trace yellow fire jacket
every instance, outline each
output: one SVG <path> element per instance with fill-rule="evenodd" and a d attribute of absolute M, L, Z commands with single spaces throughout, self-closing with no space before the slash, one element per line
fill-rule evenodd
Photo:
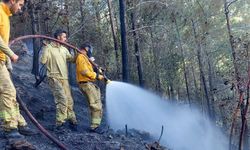
<path fill-rule="evenodd" d="M 0 60 L 2 61 L 6 61 L 6 56 L 7 54 L 10 58 L 13 54 L 14 56 L 14 52 L 8 47 L 8 45 L 10 34 L 10 22 L 9 17 L 12 15 L 9 8 L 6 4 L 2 3 L 0 3 Z"/>
<path fill-rule="evenodd" d="M 78 54 L 76 61 L 76 78 L 78 83 L 81 82 L 95 81 L 96 79 L 97 74 L 94 71 L 92 65 L 89 61 L 87 57 L 82 54 Z"/>
<path fill-rule="evenodd" d="M 74 60 L 74 56 L 71 55 L 67 49 L 63 46 L 53 42 L 44 47 L 43 49 L 43 53 L 41 57 L 41 62 L 42 64 L 46 64 L 47 70 L 47 76 L 50 77 L 61 79 L 68 79 L 68 74 L 67 61 L 69 61 L 73 62 Z"/>

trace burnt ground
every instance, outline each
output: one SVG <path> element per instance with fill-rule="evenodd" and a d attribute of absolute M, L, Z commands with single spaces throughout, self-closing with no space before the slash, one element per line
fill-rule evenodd
<path fill-rule="evenodd" d="M 34 76 L 30 73 L 32 66 L 32 57 L 26 54 L 21 56 L 18 63 L 14 64 L 14 68 L 12 77 L 18 93 L 26 104 L 28 108 L 38 121 L 56 137 L 66 145 L 68 149 L 73 150 L 118 150 L 122 149 L 131 150 L 138 150 L 149 149 L 144 145 L 153 143 L 154 141 L 147 132 L 140 131 L 129 129 L 126 135 L 124 131 L 114 131 L 110 129 L 104 134 L 91 133 L 87 130 L 89 126 L 90 122 L 89 117 L 89 112 L 86 101 L 84 97 L 80 92 L 77 87 L 72 87 L 72 93 L 74 100 L 74 109 L 76 113 L 79 124 L 78 132 L 74 132 L 67 128 L 60 132 L 51 130 L 51 126 L 55 123 L 55 106 L 52 94 L 49 89 L 47 83 L 42 83 L 38 88 L 34 88 L 34 84 L 35 80 Z M 25 138 L 37 148 L 35 149 L 44 150 L 55 150 L 59 149 L 56 145 L 52 143 L 49 139 L 40 133 L 40 134 L 30 137 Z M 8 141 L 4 138 L 2 130 L 0 128 L 0 150 L 5 149 L 7 142 Z M 32 124 L 22 110 L 21 112 L 26 119 L 30 127 L 36 129 L 36 127 Z M 107 127 L 105 119 L 105 112 L 102 126 Z M 105 111 L 105 105 L 104 108 Z"/>

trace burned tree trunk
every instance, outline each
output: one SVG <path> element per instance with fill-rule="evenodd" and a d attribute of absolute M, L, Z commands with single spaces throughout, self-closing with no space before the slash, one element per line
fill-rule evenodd
<path fill-rule="evenodd" d="M 128 82 L 128 77 L 129 79 L 128 72 L 128 62 L 127 45 L 127 41 L 126 37 L 127 38 L 126 32 L 125 15 L 125 1 L 123 0 L 119 0 L 120 12 L 120 20 L 121 36 L 122 52 L 122 70 L 123 80 L 124 82 Z"/>
<path fill-rule="evenodd" d="M 231 29 L 229 13 L 229 6 L 238 0 L 234 0 L 230 2 L 227 2 L 227 0 L 224 0 L 224 12 L 226 17 L 227 27 L 229 38 L 229 40 L 231 48 L 233 60 L 234 73 L 235 79 L 237 83 L 236 88 L 237 86 L 238 93 L 240 96 L 241 97 L 245 91 L 244 91 L 242 87 L 245 85 L 242 85 L 241 80 L 240 73 L 237 66 L 236 50 L 235 49 L 234 40 Z M 244 147 L 244 150 L 250 148 L 246 145 L 248 145 L 248 136 L 246 131 L 248 130 L 247 122 L 247 118 L 246 117 L 248 109 L 249 101 L 249 84 L 248 82 L 247 89 L 247 97 L 246 104 L 243 104 L 243 101 L 240 100 L 236 109 L 235 110 L 236 114 L 239 107 L 239 106 L 243 106 L 241 108 L 241 117 L 242 123 L 240 136 L 239 143 L 239 150 L 242 150 Z M 232 123 L 231 131 L 230 136 L 230 150 L 231 148 L 232 136 L 234 125 L 234 124 L 236 117 L 234 117 Z M 250 78 L 250 73 L 249 76 Z M 236 115 L 237 117 L 237 114 Z"/>
<path fill-rule="evenodd" d="M 39 23 L 38 12 L 36 8 L 34 7 L 36 7 L 35 2 L 34 2 L 31 0 L 27 2 L 27 5 L 29 9 L 29 14 L 31 17 L 32 33 L 33 34 L 38 34 L 39 32 Z M 39 40 L 37 39 L 33 39 L 33 59 L 32 74 L 34 74 L 36 78 L 36 80 L 38 80 L 39 72 L 39 49 L 40 51 Z"/>

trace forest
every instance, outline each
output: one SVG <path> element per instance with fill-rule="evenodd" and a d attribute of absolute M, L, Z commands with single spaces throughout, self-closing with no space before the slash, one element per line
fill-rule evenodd
<path fill-rule="evenodd" d="M 107 76 L 112 80 L 125 82 L 139 86 L 152 92 L 169 101 L 187 105 L 191 108 L 195 107 L 199 109 L 203 116 L 212 120 L 215 125 L 222 129 L 229 138 L 230 149 L 249 150 L 249 144 L 248 122 L 249 114 L 248 109 L 249 101 L 250 71 L 250 59 L 249 52 L 250 41 L 249 37 L 250 25 L 250 1 L 246 0 L 26 0 L 22 13 L 11 17 L 11 40 L 24 35 L 46 35 L 52 37 L 55 30 L 59 28 L 65 29 L 68 34 L 68 43 L 77 47 L 86 42 L 91 43 L 96 63 L 105 68 Z M 34 59 L 38 58 L 42 45 L 41 39 L 32 39 L 24 42 L 33 54 Z M 75 84 L 74 70 L 74 66 L 70 66 L 71 84 Z M 39 70 L 34 69 L 37 64 L 33 64 L 33 74 L 38 74 Z"/>

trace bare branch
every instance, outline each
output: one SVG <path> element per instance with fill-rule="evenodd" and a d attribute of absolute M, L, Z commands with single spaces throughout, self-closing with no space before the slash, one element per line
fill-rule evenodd
<path fill-rule="evenodd" d="M 87 20 L 86 20 L 82 23 L 80 24 L 78 28 L 74 31 L 73 30 L 72 34 L 67 38 L 70 39 L 73 37 L 74 37 L 75 34 L 79 33 L 79 31 L 81 31 L 87 24 L 85 23 L 93 20 L 95 19 L 92 18 Z M 105 18 L 110 14 L 108 13 L 106 14 L 102 17 L 99 19 L 104 19 Z"/>
<path fill-rule="evenodd" d="M 143 26 L 134 30 L 129 30 L 128 33 L 130 33 L 136 31 L 142 30 L 146 28 L 160 27 L 161 27 L 167 30 L 169 28 L 165 27 L 168 25 L 152 25 L 150 26 Z"/>
<path fill-rule="evenodd" d="M 233 1 L 229 3 L 228 2 L 227 9 L 229 9 L 230 5 L 239 0 L 235 0 Z"/>
<path fill-rule="evenodd" d="M 196 1 L 201 9 L 204 16 L 206 16 L 206 14 L 203 7 L 202 6 L 199 1 L 200 0 L 198 0 Z"/>
<path fill-rule="evenodd" d="M 135 6 L 131 8 L 127 9 L 127 11 L 129 11 L 138 7 L 145 4 L 150 3 L 160 4 L 166 6 L 164 7 L 168 7 L 168 5 L 169 4 L 158 1 L 143 1 L 145 2 L 141 2 Z"/>

